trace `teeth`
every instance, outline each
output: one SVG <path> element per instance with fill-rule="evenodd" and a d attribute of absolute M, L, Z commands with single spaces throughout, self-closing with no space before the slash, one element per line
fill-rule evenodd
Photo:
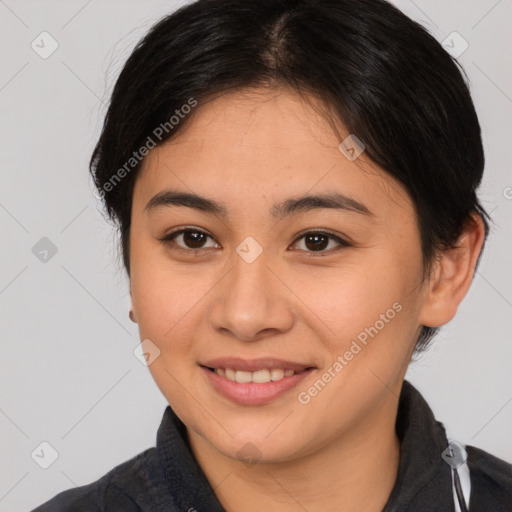
<path fill-rule="evenodd" d="M 283 378 L 285 374 L 284 370 L 280 369 L 272 369 L 270 372 L 270 377 L 272 381 L 276 381 L 281 379 Z"/>
<path fill-rule="evenodd" d="M 251 377 L 252 382 L 259 383 L 266 383 L 271 381 L 271 373 L 270 371 L 266 369 L 262 369 L 254 372 L 252 372 L 252 379 Z"/>
<path fill-rule="evenodd" d="M 216 368 L 215 373 L 228 379 L 240 383 L 247 383 L 251 382 L 260 383 L 266 383 L 283 379 L 285 377 L 290 377 L 295 374 L 294 370 L 272 369 L 261 369 L 254 372 L 236 370 L 228 368 L 225 369 L 221 368 Z"/>
<path fill-rule="evenodd" d="M 247 371 L 236 371 L 235 376 L 235 381 L 239 383 L 247 383 L 251 382 L 252 378 L 252 373 Z"/>

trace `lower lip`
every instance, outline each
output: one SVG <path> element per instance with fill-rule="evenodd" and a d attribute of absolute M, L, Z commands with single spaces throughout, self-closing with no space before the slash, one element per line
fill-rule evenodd
<path fill-rule="evenodd" d="M 314 369 L 309 369 L 289 377 L 285 377 L 277 381 L 273 381 L 266 383 L 240 383 L 232 381 L 213 372 L 201 365 L 201 370 L 205 373 L 210 383 L 220 394 L 238 404 L 243 405 L 260 405 L 268 403 L 296 386 L 308 376 L 309 376 Z"/>

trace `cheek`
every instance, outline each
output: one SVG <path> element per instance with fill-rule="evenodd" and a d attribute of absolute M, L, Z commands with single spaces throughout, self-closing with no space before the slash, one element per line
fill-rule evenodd
<path fill-rule="evenodd" d="M 205 295 L 208 289 L 208 285 L 186 274 L 161 270 L 156 266 L 147 267 L 139 272 L 134 272 L 132 279 L 132 292 L 137 313 L 137 318 L 141 336 L 153 338 L 166 350 L 171 347 L 178 351 L 180 344 L 176 344 L 176 340 L 187 340 L 185 333 L 190 325 L 194 323 L 196 314 L 201 308 L 201 297 Z"/>
<path fill-rule="evenodd" d="M 157 242 L 141 231 L 136 219 L 132 219 L 130 243 L 130 287 L 141 341 L 150 340 L 149 346 L 155 355 L 148 367 L 153 379 L 163 395 L 176 412 L 187 411 L 190 407 L 189 384 L 192 380 L 192 371 L 197 369 L 194 364 L 183 364 L 192 361 L 191 346 L 193 339 L 192 326 L 197 323 L 200 300 L 204 293 L 203 286 L 197 286 L 199 280 L 191 278 L 187 270 L 171 265 L 162 248 Z"/>
<path fill-rule="evenodd" d="M 209 288 L 206 282 L 184 272 L 180 272 L 168 265 L 163 265 L 156 257 L 153 261 L 149 259 L 134 262 L 132 274 L 132 293 L 136 309 L 138 326 L 141 340 L 149 339 L 157 347 L 158 355 L 148 367 L 152 377 L 165 398 L 179 414 L 190 409 L 190 400 L 191 384 L 197 377 L 196 359 L 194 353 L 194 342 L 197 338 L 196 330 L 204 314 L 204 296 Z M 193 418 L 187 418 L 190 423 Z"/>
<path fill-rule="evenodd" d="M 303 293 L 308 299 L 307 304 L 322 322 L 316 321 L 316 328 L 311 326 L 320 337 L 327 353 L 324 361 L 327 369 L 337 376 L 327 392 L 317 402 L 318 407 L 328 403 L 338 403 L 340 411 L 352 409 L 349 390 L 358 390 L 362 388 L 375 391 L 377 395 L 383 381 L 392 385 L 405 370 L 417 333 L 420 296 L 415 284 L 421 274 L 421 263 L 413 259 L 406 261 L 399 255 L 381 252 L 375 259 L 362 257 L 339 269 L 332 269 L 322 278 L 311 279 L 302 277 Z"/>
<path fill-rule="evenodd" d="M 323 324 L 327 336 L 339 341 L 351 339 L 367 327 L 371 326 L 390 310 L 388 316 L 394 319 L 397 306 L 393 309 L 393 305 L 398 302 L 404 307 L 410 286 L 408 273 L 404 271 L 402 266 L 389 260 L 381 260 L 381 264 L 360 261 L 335 268 L 326 268 L 303 273 L 294 277 L 293 282 L 298 295 L 306 298 L 305 303 Z"/>
<path fill-rule="evenodd" d="M 187 281 L 183 274 L 172 267 L 165 257 L 165 252 L 159 242 L 151 238 L 149 234 L 142 234 L 136 226 L 132 226 L 130 254 L 131 270 L 130 283 L 134 306 L 136 310 L 139 327 L 147 335 L 151 334 L 160 339 L 179 319 L 185 312 L 190 296 L 194 293 L 193 288 L 185 285 Z"/>
<path fill-rule="evenodd" d="M 306 409 L 312 414 L 323 416 L 334 425 L 344 424 L 347 419 L 359 418 L 378 404 L 388 392 L 401 382 L 401 375 L 405 372 L 417 330 L 417 294 L 411 292 L 413 276 L 397 259 L 381 257 L 380 264 L 355 264 L 337 272 L 333 270 L 323 279 L 315 279 L 315 284 L 304 277 L 302 281 L 304 293 L 309 289 L 307 304 L 315 314 L 309 316 L 317 324 L 309 326 L 318 334 L 325 349 L 323 373 L 312 387 L 300 389 L 299 403 L 307 405 Z M 358 396 L 358 401 L 354 401 L 354 396 Z"/>

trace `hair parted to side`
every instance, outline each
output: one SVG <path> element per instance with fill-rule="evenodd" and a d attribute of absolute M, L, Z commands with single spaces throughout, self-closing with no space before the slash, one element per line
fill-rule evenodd
<path fill-rule="evenodd" d="M 257 87 L 290 88 L 302 94 L 316 96 L 345 128 L 363 141 L 367 156 L 406 188 L 416 208 L 426 273 L 438 252 L 454 246 L 473 213 L 481 215 L 488 233 L 487 215 L 475 194 L 483 175 L 484 159 L 480 127 L 464 74 L 459 65 L 425 29 L 384 0 L 198 0 L 159 20 L 136 46 L 117 79 L 99 140 L 91 157 L 90 170 L 109 217 L 118 226 L 125 269 L 130 276 L 129 239 L 133 189 L 142 158 L 138 152 L 141 148 L 161 144 L 178 133 L 187 123 L 185 104 L 196 108 L 215 95 Z M 416 344 L 416 353 L 426 348 L 438 329 L 424 326 Z M 112 182 L 115 173 L 123 178 Z"/>

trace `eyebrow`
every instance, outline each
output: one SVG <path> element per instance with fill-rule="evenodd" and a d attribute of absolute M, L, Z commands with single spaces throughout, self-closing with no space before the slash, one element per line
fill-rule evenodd
<path fill-rule="evenodd" d="M 334 209 L 363 214 L 369 216 L 374 216 L 370 209 L 362 203 L 342 193 L 334 192 L 328 193 L 302 196 L 289 198 L 273 206 L 270 211 L 271 215 L 276 218 L 282 219 L 293 214 L 302 213 L 317 209 Z M 194 194 L 172 190 L 165 190 L 156 194 L 146 205 L 144 211 L 149 213 L 158 209 L 166 207 L 179 206 L 193 208 L 203 212 L 216 215 L 223 218 L 228 218 L 228 211 L 225 205 L 214 200 Z"/>

